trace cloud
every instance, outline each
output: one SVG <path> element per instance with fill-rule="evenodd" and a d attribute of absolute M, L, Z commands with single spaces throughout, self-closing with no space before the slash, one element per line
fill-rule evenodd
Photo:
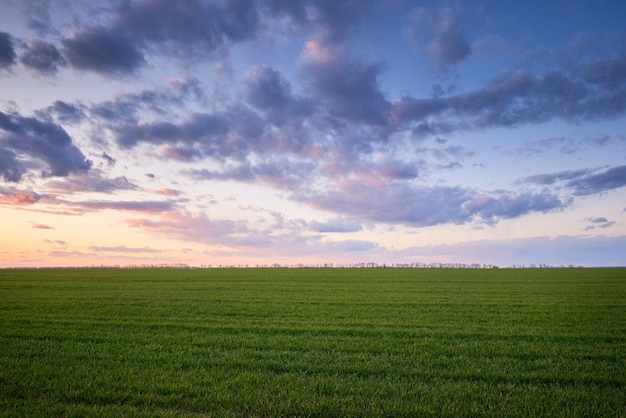
<path fill-rule="evenodd" d="M 26 167 L 18 161 L 18 156 L 13 150 L 0 148 L 0 177 L 4 178 L 6 181 L 13 182 L 19 182 L 22 177 L 26 171 Z"/>
<path fill-rule="evenodd" d="M 578 153 L 586 146 L 597 147 L 605 146 L 612 141 L 613 138 L 609 135 L 600 135 L 598 136 L 581 139 L 566 137 L 553 137 L 530 141 L 527 142 L 515 152 L 519 154 L 531 156 L 543 153 L 557 147 L 559 152 L 567 155 Z"/>
<path fill-rule="evenodd" d="M 567 183 L 567 187 L 573 187 L 575 195 L 589 195 L 603 192 L 619 188 L 626 186 L 626 166 L 620 166 L 616 167 L 613 167 L 601 173 L 595 174 L 573 179 Z"/>
<path fill-rule="evenodd" d="M 270 158 L 266 161 L 263 161 L 253 164 L 247 161 L 237 164 L 227 164 L 220 170 L 196 169 L 190 169 L 182 171 L 181 174 L 196 180 L 232 180 L 242 182 L 256 182 L 273 186 L 282 189 L 294 190 L 301 186 L 312 174 L 315 169 L 315 164 L 308 162 L 301 162 L 291 161 L 287 159 L 281 160 Z"/>
<path fill-rule="evenodd" d="M 435 69 L 440 72 L 447 72 L 450 67 L 461 62 L 470 55 L 471 47 L 465 36 L 462 20 L 458 11 L 450 7 L 443 7 L 435 9 L 417 8 L 410 13 L 411 25 L 408 31 L 410 37 L 419 47 L 424 49 L 432 61 Z"/>
<path fill-rule="evenodd" d="M 581 178 L 590 174 L 594 170 L 588 169 L 582 169 L 578 170 L 568 170 L 560 172 L 554 173 L 542 174 L 534 175 L 526 177 L 523 181 L 536 184 L 543 185 L 551 185 L 556 182 Z"/>
<path fill-rule="evenodd" d="M 0 173 L 7 181 L 16 182 L 20 181 L 23 174 L 33 166 L 40 167 L 43 162 L 47 168 L 42 170 L 43 176 L 66 176 L 74 172 L 87 172 L 91 167 L 91 161 L 87 160 L 81 151 L 72 143 L 72 139 L 62 127 L 56 124 L 29 117 L 24 117 L 18 114 L 6 114 L 0 111 L 0 160 L 5 161 L 8 165 L 3 165 Z"/>
<path fill-rule="evenodd" d="M 538 194 L 528 193 L 515 194 L 510 192 L 495 192 L 491 195 L 480 194 L 473 190 L 460 187 L 440 186 L 431 187 L 403 184 L 392 184 L 383 188 L 370 186 L 362 182 L 352 182 L 343 183 L 338 190 L 323 192 L 301 192 L 296 194 L 295 199 L 308 203 L 315 208 L 370 221 L 421 227 L 445 224 L 463 224 L 476 221 L 494 224 L 499 220 L 519 217 L 534 212 L 547 212 L 564 208 L 569 202 L 564 202 L 554 195 L 544 192 Z"/>
<path fill-rule="evenodd" d="M 31 205 L 37 203 L 43 196 L 35 192 L 31 191 L 20 190 L 13 187 L 0 187 L 0 204 L 9 205 Z"/>
<path fill-rule="evenodd" d="M 389 113 L 389 120 L 397 126 L 409 122 L 427 125 L 429 134 L 434 134 L 475 129 L 486 129 L 498 127 L 512 127 L 530 123 L 537 124 L 556 118 L 575 122 L 611 119 L 623 116 L 626 112 L 626 83 L 625 79 L 615 81 L 619 86 L 610 85 L 601 80 L 586 77 L 580 72 L 569 72 L 554 70 L 541 74 L 534 74 L 524 71 L 504 72 L 493 78 L 486 86 L 466 93 L 442 97 L 421 98 L 405 97 L 395 101 Z M 626 62 L 626 57 L 618 60 Z"/>
<path fill-rule="evenodd" d="M 0 32 L 0 70 L 6 68 L 13 66 L 16 62 L 16 54 L 14 49 L 13 44 L 12 38 L 10 34 L 4 32 Z"/>
<path fill-rule="evenodd" d="M 406 162 L 397 160 L 385 155 L 379 155 L 376 159 L 376 166 L 381 177 L 400 180 L 412 179 L 418 177 L 418 167 L 416 163 Z"/>
<path fill-rule="evenodd" d="M 345 41 L 360 25 L 364 17 L 372 12 L 377 2 L 370 0 L 351 0 L 337 1 L 321 0 L 301 1 L 279 0 L 271 0 L 266 3 L 271 16 L 284 16 L 289 19 L 293 27 L 309 29 L 319 41 L 329 44 L 336 44 Z"/>
<path fill-rule="evenodd" d="M 121 176 L 114 178 L 106 178 L 104 172 L 99 169 L 93 169 L 88 172 L 80 174 L 71 174 L 67 177 L 60 180 L 47 181 L 46 185 L 52 192 L 60 194 L 71 194 L 85 192 L 105 193 L 108 194 L 124 190 L 137 190 L 138 186 L 128 181 L 127 177 Z"/>
<path fill-rule="evenodd" d="M 246 98 L 249 103 L 262 110 L 283 110 L 289 105 L 292 100 L 291 95 L 291 87 L 289 83 L 280 72 L 265 65 L 257 65 L 250 68 L 246 73 L 243 81 L 245 88 Z"/>
<path fill-rule="evenodd" d="M 311 221 L 308 224 L 310 230 L 315 232 L 326 233 L 342 233 L 357 232 L 362 230 L 362 227 L 360 223 L 343 219 L 337 218 L 325 222 Z"/>
<path fill-rule="evenodd" d="M 168 144 L 175 144 L 178 142 L 188 145 L 196 143 L 201 143 L 210 150 L 215 142 L 219 145 L 218 139 L 226 135 L 231 131 L 233 122 L 226 113 L 217 112 L 213 114 L 203 113 L 197 113 L 190 116 L 188 120 L 179 124 L 168 122 L 160 122 L 130 125 L 125 125 L 115 129 L 117 136 L 117 141 L 119 145 L 125 148 L 130 148 L 141 142 L 147 142 L 155 145 Z"/>
<path fill-rule="evenodd" d="M 95 252 L 104 252 L 127 253 L 159 253 L 163 251 L 150 248 L 146 246 L 142 247 L 127 247 L 123 245 L 118 246 L 88 246 L 88 249 Z"/>
<path fill-rule="evenodd" d="M 168 82 L 165 86 L 149 89 L 144 89 L 134 93 L 123 93 L 115 95 L 112 99 L 93 104 L 88 107 L 88 111 L 95 120 L 100 121 L 107 127 L 138 123 L 140 116 L 146 117 L 152 114 L 158 119 L 171 118 L 174 110 L 180 108 L 185 109 L 187 104 L 194 101 L 203 101 L 202 87 L 198 80 L 191 79 L 187 81 Z"/>
<path fill-rule="evenodd" d="M 108 166 L 111 167 L 115 166 L 115 165 L 117 161 L 116 159 L 109 155 L 105 152 L 104 151 L 101 155 L 102 158 L 106 161 Z"/>
<path fill-rule="evenodd" d="M 602 217 L 598 217 L 600 218 L 587 218 L 588 221 L 594 223 L 604 223 L 608 222 L 606 218 Z"/>
<path fill-rule="evenodd" d="M 546 191 L 539 193 L 534 193 L 526 192 L 515 195 L 508 192 L 498 192 L 493 196 L 477 195 L 463 206 L 473 216 L 477 216 L 485 222 L 490 224 L 494 224 L 500 219 L 507 219 L 516 218 L 534 212 L 546 213 L 555 210 L 562 209 L 572 202 L 568 201 L 563 202 L 560 198 Z"/>
<path fill-rule="evenodd" d="M 347 51 L 340 47 L 321 44 L 310 40 L 306 44 L 301 56 L 301 71 L 308 82 L 313 95 L 328 106 L 331 115 L 355 122 L 377 125 L 385 125 L 390 104 L 380 87 L 380 77 L 386 66 L 381 62 L 367 63 L 352 57 Z"/>
<path fill-rule="evenodd" d="M 609 221 L 605 218 L 603 217 L 599 217 L 593 218 L 593 217 L 589 217 L 584 219 L 591 225 L 587 225 L 584 229 L 585 231 L 592 230 L 597 229 L 595 228 L 605 229 L 613 226 L 617 223 L 613 221 Z"/>
<path fill-rule="evenodd" d="M 377 243 L 369 241 L 359 240 L 345 240 L 343 241 L 325 241 L 316 245 L 319 247 L 319 252 L 339 253 L 352 252 L 365 252 L 374 250 L 379 247 Z"/>
<path fill-rule="evenodd" d="M 66 246 L 66 241 L 62 240 L 52 240 L 46 239 L 42 241 L 47 244 L 56 245 L 63 247 Z"/>
<path fill-rule="evenodd" d="M 614 88 L 618 89 L 623 87 L 624 83 L 624 76 L 626 73 L 626 60 L 623 56 L 618 58 L 608 58 L 584 63 L 579 66 L 579 70 L 582 77 L 585 81 L 592 85 L 596 85 L 611 89 Z"/>
<path fill-rule="evenodd" d="M 270 122 L 278 126 L 282 126 L 288 119 L 293 117 L 297 118 L 311 115 L 316 108 L 312 100 L 293 96 L 291 92 L 291 86 L 280 71 L 275 70 L 265 65 L 257 65 L 250 68 L 245 74 L 243 81 L 244 93 L 246 101 L 264 113 Z"/>
<path fill-rule="evenodd" d="M 626 186 L 626 166 L 617 166 L 598 173 L 597 170 L 587 169 L 573 170 L 569 170 L 561 172 L 535 175 L 527 177 L 523 181 L 543 185 L 551 185 L 557 182 L 565 182 L 565 186 L 573 190 L 574 195 L 580 196 L 584 196 L 601 193 Z"/>
<path fill-rule="evenodd" d="M 75 207 L 97 211 L 110 209 L 111 210 L 117 210 L 135 212 L 143 212 L 149 214 L 155 214 L 172 211 L 175 206 L 173 202 L 167 201 L 104 201 L 88 200 L 90 201 L 74 202 L 65 202 Z"/>
<path fill-rule="evenodd" d="M 162 214 L 152 219 L 128 219 L 126 222 L 129 227 L 141 229 L 146 232 L 184 241 L 202 243 L 211 247 L 210 253 L 217 252 L 223 260 L 224 256 L 245 255 L 249 260 L 256 259 L 268 264 L 273 257 L 282 258 L 294 257 L 330 259 L 339 260 L 336 255 L 347 252 L 366 253 L 380 249 L 377 244 L 369 241 L 357 240 L 334 241 L 326 239 L 322 236 L 301 236 L 302 223 L 298 221 L 285 220 L 281 214 L 269 213 L 275 218 L 271 228 L 260 230 L 250 228 L 247 221 L 213 219 L 202 213 L 194 214 L 173 211 Z"/>
<path fill-rule="evenodd" d="M 63 66 L 67 63 L 59 51 L 54 45 L 41 40 L 32 40 L 28 42 L 26 51 L 20 56 L 20 62 L 24 65 L 38 72 L 43 75 L 55 75 L 57 72 L 59 67 Z"/>
<path fill-rule="evenodd" d="M 160 189 L 152 190 L 153 193 L 160 195 L 168 196 L 172 197 L 176 197 L 182 194 L 182 192 L 177 190 L 175 190 L 168 188 L 162 188 Z"/>
<path fill-rule="evenodd" d="M 556 147 L 560 147 L 559 151 L 564 154 L 574 154 L 580 150 L 576 140 L 572 138 L 558 137 L 552 137 L 528 142 L 518 149 L 516 153 L 524 155 L 531 156 L 543 153 L 552 148 Z"/>
<path fill-rule="evenodd" d="M 545 264 L 558 267 L 562 265 L 567 266 L 575 260 L 576 266 L 580 265 L 590 267 L 624 266 L 624 255 L 626 251 L 626 236 L 607 237 L 603 236 L 586 237 L 582 236 L 559 236 L 555 237 L 535 237 L 515 239 L 468 241 L 459 243 L 433 246 L 414 247 L 398 252 L 405 256 L 420 261 L 440 261 L 468 263 L 481 263 L 497 265 L 504 267 L 515 265 Z"/>
<path fill-rule="evenodd" d="M 71 38 L 62 39 L 63 52 L 70 64 L 76 69 L 92 71 L 107 75 L 128 75 L 137 71 L 146 62 L 143 54 L 123 32 L 101 27 L 93 27 L 75 30 Z"/>
<path fill-rule="evenodd" d="M 247 228 L 243 225 L 234 221 L 228 220 L 213 220 L 202 214 L 195 215 L 176 212 L 168 212 L 161 215 L 158 220 L 142 219 L 128 219 L 126 222 L 128 226 L 184 240 L 188 240 L 205 243 L 211 245 L 234 245 L 255 246 L 260 244 L 259 240 L 249 239 L 243 234 L 248 232 Z"/>
<path fill-rule="evenodd" d="M 250 0 L 241 0 L 210 2 L 195 0 L 185 0 L 181 2 L 172 2 L 168 0 L 152 0 L 139 2 L 123 2 L 107 8 L 101 8 L 93 19 L 100 22 L 92 25 L 75 29 L 71 36 L 62 40 L 63 52 L 69 62 L 74 68 L 116 76 L 133 74 L 147 64 L 146 56 L 154 52 L 179 57 L 189 63 L 194 59 L 209 59 L 220 60 L 227 55 L 231 43 L 245 41 L 254 38 L 260 30 L 260 10 L 257 2 Z"/>
<path fill-rule="evenodd" d="M 85 116 L 81 107 L 60 100 L 56 100 L 53 104 L 40 113 L 43 118 L 49 115 L 54 115 L 60 122 L 67 123 L 77 123 L 82 121 Z"/>
<path fill-rule="evenodd" d="M 33 223 L 33 225 L 32 227 L 36 229 L 43 229 L 47 230 L 54 229 L 53 227 L 43 224 L 37 223 Z"/>
<path fill-rule="evenodd" d="M 51 24 L 49 8 L 49 0 L 24 0 L 20 2 L 27 17 L 27 21 L 28 27 L 34 30 L 41 35 L 43 35 L 51 32 L 55 32 Z"/>

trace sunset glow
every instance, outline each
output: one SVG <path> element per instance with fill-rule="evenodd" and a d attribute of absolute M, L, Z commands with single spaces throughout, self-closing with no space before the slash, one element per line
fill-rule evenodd
<path fill-rule="evenodd" d="M 0 1 L 0 267 L 185 264 L 191 266 L 349 263 L 415 263 L 448 262 L 510 265 L 533 264 L 603 266 L 626 266 L 626 5 L 623 1 L 463 2 L 276 0 L 259 1 L 163 0 L 88 2 L 71 0 L 62 2 Z"/>

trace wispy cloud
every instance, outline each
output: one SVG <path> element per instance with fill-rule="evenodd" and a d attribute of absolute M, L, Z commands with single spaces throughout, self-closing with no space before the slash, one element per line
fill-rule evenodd
<path fill-rule="evenodd" d="M 92 251 L 97 252 L 102 252 L 125 253 L 158 253 L 162 250 L 153 249 L 148 247 L 127 247 L 123 245 L 118 246 L 88 246 L 87 248 Z"/>
<path fill-rule="evenodd" d="M 525 181 L 541 185 L 551 185 L 560 182 L 564 182 L 563 185 L 573 190 L 573 195 L 582 196 L 597 194 L 616 189 L 626 186 L 626 166 L 618 166 L 601 171 L 592 169 L 570 170 L 554 173 L 534 175 L 525 178 Z"/>

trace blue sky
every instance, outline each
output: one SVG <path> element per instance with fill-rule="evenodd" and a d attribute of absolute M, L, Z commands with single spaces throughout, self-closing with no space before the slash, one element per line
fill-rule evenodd
<path fill-rule="evenodd" d="M 449 262 L 507 265 L 532 264 L 603 266 L 625 265 L 626 239 L 626 4 L 619 1 L 479 1 L 435 2 L 420 1 L 238 0 L 119 0 L 92 4 L 80 1 L 0 1 L 0 227 L 0 266 L 120 265 L 169 263 L 208 264 L 420 263 Z"/>

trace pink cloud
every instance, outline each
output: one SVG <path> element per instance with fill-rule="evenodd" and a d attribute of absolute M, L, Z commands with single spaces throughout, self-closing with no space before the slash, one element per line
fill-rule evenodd
<path fill-rule="evenodd" d="M 4 188 L 0 188 L 0 204 L 9 205 L 18 205 L 20 206 L 31 205 L 36 203 L 43 197 L 37 193 L 29 191 L 23 191 L 12 187 Z"/>
<path fill-rule="evenodd" d="M 152 190 L 152 193 L 160 195 L 175 197 L 181 195 L 180 191 L 168 188 L 160 188 L 162 189 L 158 189 Z"/>
<path fill-rule="evenodd" d="M 54 229 L 53 227 L 46 225 L 38 223 L 33 223 L 33 228 L 38 229 Z"/>

